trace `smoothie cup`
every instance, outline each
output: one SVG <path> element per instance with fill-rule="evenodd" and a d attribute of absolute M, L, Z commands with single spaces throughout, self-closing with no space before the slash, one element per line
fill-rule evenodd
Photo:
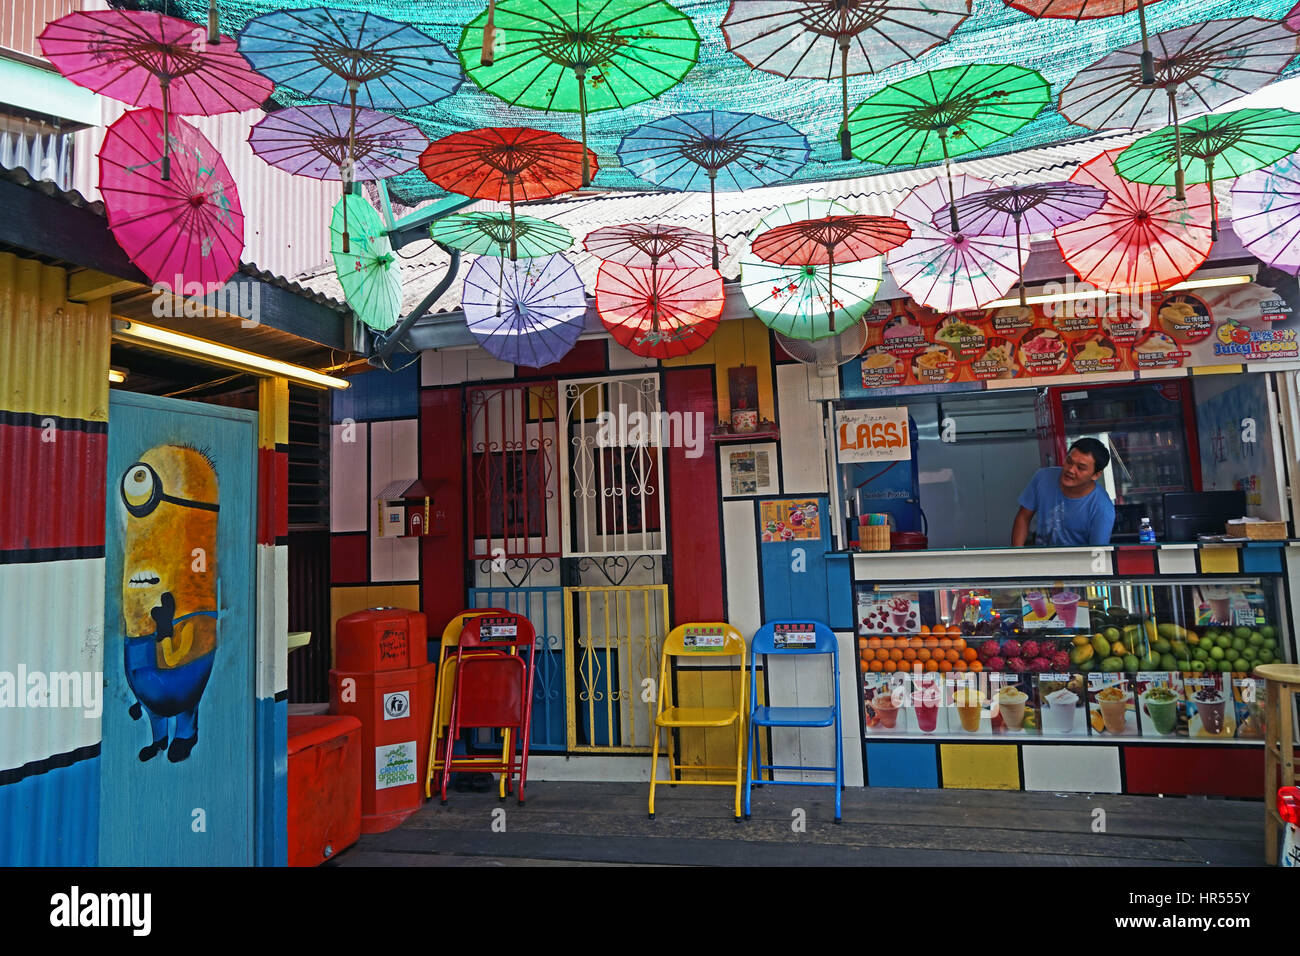
<path fill-rule="evenodd" d="M 1167 735 L 1173 733 L 1177 722 L 1177 700 L 1175 695 L 1165 687 L 1152 687 L 1141 696 L 1143 712 L 1150 718 L 1152 726 L 1158 734 Z"/>
<path fill-rule="evenodd" d="M 1231 602 L 1232 594 L 1229 588 L 1222 586 L 1207 586 L 1204 590 L 1204 594 L 1209 604 L 1211 612 L 1211 622 L 1216 623 L 1227 624 L 1231 623 Z"/>
<path fill-rule="evenodd" d="M 892 694 L 886 690 L 877 694 L 870 702 L 872 707 L 880 719 L 880 727 L 887 729 L 892 729 L 896 727 L 899 708 L 893 698 Z"/>
<path fill-rule="evenodd" d="M 954 702 L 963 730 L 974 733 L 980 730 L 982 710 L 986 701 L 980 691 L 975 688 L 964 687 L 958 689 L 954 695 Z"/>
<path fill-rule="evenodd" d="M 1063 591 L 1052 595 L 1052 601 L 1058 618 L 1065 627 L 1075 627 L 1079 595 L 1073 592 Z"/>
<path fill-rule="evenodd" d="M 936 727 L 940 703 L 940 696 L 937 691 L 917 691 L 912 694 L 913 705 L 918 726 L 923 733 L 933 733 Z"/>
<path fill-rule="evenodd" d="M 1202 728 L 1207 734 L 1219 735 L 1224 729 L 1225 701 L 1222 695 L 1209 689 L 1197 692 L 1193 699 L 1201 719 Z"/>
<path fill-rule="evenodd" d="M 1043 711 L 1045 732 L 1053 734 L 1070 734 L 1074 732 L 1076 706 L 1079 699 L 1077 694 L 1063 688 L 1053 692 L 1045 697 Z"/>
<path fill-rule="evenodd" d="M 1028 696 L 1016 688 L 1007 686 L 1000 689 L 997 696 L 996 702 L 1006 730 L 1012 732 L 1020 730 L 1022 726 L 1026 704 Z"/>
<path fill-rule="evenodd" d="M 1103 719 L 1106 731 L 1113 734 L 1122 734 L 1126 728 L 1127 722 L 1127 708 L 1129 697 L 1127 692 L 1117 687 L 1110 687 L 1101 691 L 1097 697 L 1098 703 Z"/>
<path fill-rule="evenodd" d="M 1025 599 L 1029 604 L 1034 612 L 1040 619 L 1044 619 L 1048 616 L 1046 595 L 1039 591 L 1031 591 L 1024 595 Z"/>

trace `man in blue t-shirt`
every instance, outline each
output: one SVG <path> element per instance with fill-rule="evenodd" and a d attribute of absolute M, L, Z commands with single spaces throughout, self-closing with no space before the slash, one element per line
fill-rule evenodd
<path fill-rule="evenodd" d="M 1095 546 L 1109 543 L 1115 516 L 1114 505 L 1097 479 L 1111 458 L 1105 446 L 1095 438 L 1081 438 L 1071 446 L 1062 467 L 1043 468 L 1037 471 L 1018 499 L 1020 507 L 1013 523 L 1012 542 L 1013 546 L 1023 546 L 1028 536 L 1031 519 L 1038 514 L 1037 543 L 1046 546 Z"/>

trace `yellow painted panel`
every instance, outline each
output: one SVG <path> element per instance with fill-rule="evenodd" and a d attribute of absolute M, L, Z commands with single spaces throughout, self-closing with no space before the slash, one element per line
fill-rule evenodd
<path fill-rule="evenodd" d="M 1221 365 L 1193 367 L 1191 370 L 1193 375 L 1235 374 L 1244 372 L 1244 366 L 1239 364 L 1233 364 L 1231 365 Z"/>
<path fill-rule="evenodd" d="M 708 342 L 701 348 L 685 356 L 661 361 L 662 367 L 667 368 L 713 364 L 716 370 L 715 375 L 719 420 L 729 420 L 731 414 L 727 370 L 745 364 L 758 367 L 759 417 L 774 421 L 773 370 L 768 328 L 755 318 L 723 321 Z"/>
<path fill-rule="evenodd" d="M 740 671 L 719 667 L 699 670 L 677 670 L 677 705 L 684 707 L 740 707 Z M 709 766 L 732 767 L 736 762 L 736 727 L 725 728 L 684 728 L 679 731 L 681 749 L 675 760 L 685 766 Z M 735 776 L 728 770 L 718 771 L 688 772 L 683 775 L 685 779 L 730 780 Z M 759 693 L 764 693 L 760 674 Z"/>
<path fill-rule="evenodd" d="M 110 300 L 104 297 L 83 305 L 66 300 L 67 278 L 65 269 L 0 252 L 0 408 L 6 411 L 96 421 L 107 421 L 109 352 L 111 333 Z"/>
<path fill-rule="evenodd" d="M 259 379 L 259 447 L 265 449 L 274 449 L 276 445 L 288 445 L 288 380 L 281 376 Z"/>
<path fill-rule="evenodd" d="M 1021 784 L 1018 762 L 1018 749 L 1016 745 L 978 745 L 942 744 L 940 748 L 941 753 L 942 783 L 944 788 L 1010 790 L 1020 790 Z"/>
<path fill-rule="evenodd" d="M 354 585 L 350 586 L 338 586 L 331 588 L 330 660 L 332 667 L 335 657 L 335 639 L 338 620 L 343 616 L 372 607 L 387 606 L 417 610 L 420 606 L 419 585 Z"/>
<path fill-rule="evenodd" d="M 1239 573 L 1239 550 L 1235 547 L 1227 546 L 1225 547 L 1205 547 L 1201 549 L 1200 564 L 1203 573 Z"/>

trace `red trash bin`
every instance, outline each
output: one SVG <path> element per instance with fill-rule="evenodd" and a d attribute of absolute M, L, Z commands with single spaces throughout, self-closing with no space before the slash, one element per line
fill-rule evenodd
<path fill-rule="evenodd" d="M 356 718 L 325 715 L 294 715 L 288 717 L 288 866 L 316 866 L 357 841 L 361 832 L 361 724 Z"/>
<path fill-rule="evenodd" d="M 427 662 L 426 618 L 421 612 L 390 608 L 376 608 L 351 614 L 339 620 L 336 631 L 335 668 L 330 671 L 330 713 L 358 718 L 361 725 L 361 831 L 368 834 L 394 829 L 422 805 L 431 729 L 436 665 Z"/>

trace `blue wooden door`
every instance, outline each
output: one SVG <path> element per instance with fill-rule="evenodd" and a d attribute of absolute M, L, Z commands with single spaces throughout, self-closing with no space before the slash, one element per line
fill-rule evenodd
<path fill-rule="evenodd" d="M 254 793 L 256 417 L 253 412 L 115 391 L 110 399 L 106 534 L 105 664 L 99 860 L 102 865 L 251 865 L 254 861 Z"/>

